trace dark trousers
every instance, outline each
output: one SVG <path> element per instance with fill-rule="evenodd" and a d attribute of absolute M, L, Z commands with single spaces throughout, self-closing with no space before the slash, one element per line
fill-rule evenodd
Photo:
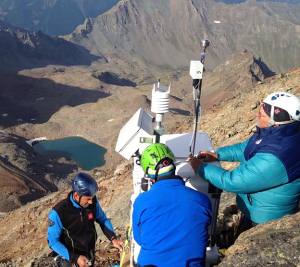
<path fill-rule="evenodd" d="M 242 214 L 241 217 L 239 225 L 237 229 L 237 231 L 236 238 L 243 232 L 248 230 L 256 226 L 258 224 L 253 222 L 250 219 L 245 216 L 245 214 Z"/>

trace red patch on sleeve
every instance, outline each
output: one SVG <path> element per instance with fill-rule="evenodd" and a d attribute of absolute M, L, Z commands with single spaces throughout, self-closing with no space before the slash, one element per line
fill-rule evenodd
<path fill-rule="evenodd" d="M 94 216 L 92 212 L 89 212 L 88 215 L 88 220 L 93 220 L 94 218 Z"/>

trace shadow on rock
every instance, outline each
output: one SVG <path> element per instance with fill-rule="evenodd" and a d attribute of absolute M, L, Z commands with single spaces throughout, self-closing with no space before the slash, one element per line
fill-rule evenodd
<path fill-rule="evenodd" d="M 186 116 L 190 116 L 192 114 L 188 111 L 177 108 L 170 108 L 169 111 L 170 109 L 170 113 L 174 114 L 178 114 Z"/>
<path fill-rule="evenodd" d="M 119 77 L 120 76 L 112 72 L 103 72 L 99 74 L 95 73 L 94 72 L 93 77 L 94 77 L 105 83 L 114 85 L 121 86 L 136 87 L 137 85 L 136 83 L 128 79 Z"/>
<path fill-rule="evenodd" d="M 63 65 L 67 66 L 76 65 L 90 65 L 93 61 L 98 60 L 107 61 L 103 56 L 97 56 L 91 55 L 87 49 L 83 47 L 65 40 L 59 37 L 51 37 L 45 34 L 40 31 L 36 32 L 31 32 L 24 29 L 15 27 L 6 23 L 0 21 L 0 69 L 3 70 L 18 71 L 27 68 L 32 68 L 43 67 L 51 64 L 56 65 Z"/>
<path fill-rule="evenodd" d="M 37 79 L 16 74 L 0 74 L 1 85 L 0 98 L 0 126 L 7 127 L 25 123 L 44 123 L 63 106 L 75 106 L 83 104 L 96 102 L 100 99 L 110 95 L 107 93 L 102 91 L 92 90 L 60 84 L 48 79 L 42 78 Z"/>

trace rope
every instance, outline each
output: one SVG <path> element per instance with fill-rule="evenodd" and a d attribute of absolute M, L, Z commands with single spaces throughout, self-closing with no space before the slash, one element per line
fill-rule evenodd
<path fill-rule="evenodd" d="M 128 227 L 127 225 L 126 238 L 122 252 L 120 256 L 120 267 L 123 267 L 124 266 L 124 262 L 126 254 L 126 251 L 129 247 L 130 238 L 132 229 L 132 225 L 130 224 Z"/>

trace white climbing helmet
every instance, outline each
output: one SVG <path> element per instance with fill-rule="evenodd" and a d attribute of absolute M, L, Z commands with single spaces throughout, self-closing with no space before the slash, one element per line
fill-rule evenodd
<path fill-rule="evenodd" d="M 263 102 L 271 106 L 270 113 L 269 115 L 271 119 L 272 124 L 285 124 L 290 123 L 294 121 L 300 121 L 300 98 L 292 94 L 285 92 L 274 92 L 266 97 Z M 279 114 L 282 110 L 286 111 L 288 113 L 289 117 L 290 118 L 287 118 L 282 121 L 282 119 L 277 119 L 279 118 L 281 114 Z M 282 115 L 281 118 L 283 117 Z"/>

